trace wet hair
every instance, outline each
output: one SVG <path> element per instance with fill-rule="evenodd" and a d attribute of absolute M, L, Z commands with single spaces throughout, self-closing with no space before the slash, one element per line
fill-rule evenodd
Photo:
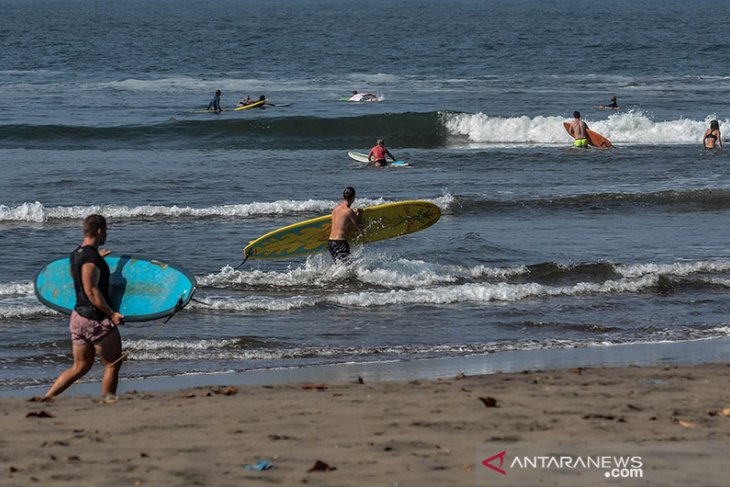
<path fill-rule="evenodd" d="M 92 237 L 97 235 L 99 229 L 107 229 L 107 224 L 106 219 L 101 215 L 95 214 L 91 214 L 85 218 L 83 225 L 84 236 Z"/>
<path fill-rule="evenodd" d="M 260 95 L 259 100 L 260 101 L 266 100 L 265 99 L 265 95 Z"/>
<path fill-rule="evenodd" d="M 354 200 L 356 194 L 356 190 L 352 187 L 346 187 L 344 191 L 343 192 L 343 199 L 350 201 Z"/>
<path fill-rule="evenodd" d="M 222 94 L 221 91 L 222 90 L 216 90 L 216 96 L 220 96 Z"/>
<path fill-rule="evenodd" d="M 579 111 L 574 111 L 573 113 L 573 117 L 576 118 L 580 118 L 581 116 Z"/>
<path fill-rule="evenodd" d="M 610 100 L 611 101 L 615 101 L 613 102 L 617 101 L 617 97 L 616 96 L 612 96 Z"/>
<path fill-rule="evenodd" d="M 710 130 L 714 131 L 715 130 L 719 130 L 719 122 L 716 120 L 712 120 L 710 123 Z"/>
<path fill-rule="evenodd" d="M 377 139 L 376 144 L 379 145 L 383 145 L 384 143 L 384 139 L 380 138 L 381 139 Z"/>

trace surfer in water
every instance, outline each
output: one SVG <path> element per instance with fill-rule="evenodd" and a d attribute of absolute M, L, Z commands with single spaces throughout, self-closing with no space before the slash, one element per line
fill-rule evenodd
<path fill-rule="evenodd" d="M 383 167 L 387 166 L 386 156 L 388 156 L 394 161 L 396 160 L 394 156 L 385 148 L 384 143 L 384 139 L 377 139 L 376 145 L 370 151 L 368 157 L 368 161 L 372 162 L 374 167 Z"/>
<path fill-rule="evenodd" d="M 216 90 L 215 95 L 207 107 L 207 111 L 212 111 L 220 113 L 222 110 L 220 104 L 221 90 Z"/>
<path fill-rule="evenodd" d="M 574 137 L 573 145 L 576 147 L 587 147 L 588 143 L 587 139 L 586 132 L 588 128 L 587 124 L 581 120 L 580 112 L 574 111 L 573 115 L 574 119 L 569 123 L 569 130 L 570 135 Z"/>
<path fill-rule="evenodd" d="M 237 107 L 246 106 L 253 102 L 251 102 L 250 96 L 248 96 L 244 99 L 242 99 L 238 102 Z"/>
<path fill-rule="evenodd" d="M 608 105 L 600 105 L 595 108 L 604 109 L 612 109 L 616 110 L 620 109 L 620 107 L 617 103 L 617 98 L 616 96 L 612 96 Z"/>
<path fill-rule="evenodd" d="M 97 352 L 105 366 L 102 382 L 102 394 L 105 402 L 114 402 L 121 365 L 122 347 L 121 337 L 118 328 L 123 322 L 124 316 L 109 307 L 109 286 L 110 270 L 103 257 L 109 254 L 110 250 L 97 248 L 105 243 L 107 235 L 107 224 L 104 216 L 93 214 L 85 218 L 83 226 L 84 236 L 82 244 L 72 252 L 70 258 L 70 265 L 76 296 L 76 304 L 70 318 L 69 326 L 72 342 L 73 366 L 60 374 L 43 399 L 48 400 L 61 393 L 91 369 Z"/>
<path fill-rule="evenodd" d="M 717 147 L 722 148 L 721 134 L 719 128 L 719 122 L 716 120 L 712 120 L 710 123 L 710 128 L 706 130 L 703 138 L 703 142 L 705 149 L 709 150 L 713 150 Z"/>
<path fill-rule="evenodd" d="M 353 227 L 362 232 L 361 209 L 352 209 L 351 206 L 355 199 L 356 193 L 354 187 L 347 187 L 343 192 L 343 199 L 333 210 L 331 216 L 332 221 L 331 230 L 329 237 L 328 246 L 329 251 L 335 262 L 345 262 L 349 259 L 350 249 L 347 239 L 347 235 Z"/>

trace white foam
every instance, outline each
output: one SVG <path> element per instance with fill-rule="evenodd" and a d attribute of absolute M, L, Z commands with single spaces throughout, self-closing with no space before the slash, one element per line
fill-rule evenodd
<path fill-rule="evenodd" d="M 411 260 L 402 258 L 391 260 L 389 256 L 369 253 L 365 256 L 356 258 L 351 266 L 340 266 L 332 264 L 328 256 L 310 256 L 303 265 L 282 272 L 255 270 L 236 270 L 229 266 L 223 267 L 220 272 L 195 277 L 200 285 L 223 288 L 242 286 L 303 287 L 327 287 L 343 279 L 354 279 L 367 284 L 392 288 L 414 288 L 457 281 L 461 279 L 478 278 L 503 278 L 528 272 L 525 266 L 506 268 L 492 268 L 481 265 L 473 267 L 435 264 L 420 260 Z"/>
<path fill-rule="evenodd" d="M 282 200 L 271 202 L 257 202 L 242 204 L 221 205 L 198 208 L 184 206 L 140 205 L 142 206 L 104 205 L 54 207 L 47 208 L 40 202 L 26 202 L 16 206 L 0 205 L 0 221 L 11 221 L 41 223 L 51 220 L 69 220 L 82 219 L 95 212 L 110 218 L 195 218 L 218 217 L 251 217 L 271 215 L 286 215 L 307 212 L 329 213 L 338 202 L 333 200 L 310 200 Z M 359 198 L 357 202 L 358 206 L 367 207 L 392 202 L 381 198 Z M 446 210 L 455 199 L 449 194 L 432 199 L 426 199 Z"/>
<path fill-rule="evenodd" d="M 6 283 L 0 283 L 0 297 L 5 296 L 32 296 L 34 292 L 34 287 L 32 282 L 10 282 Z"/>
<path fill-rule="evenodd" d="M 400 305 L 443 305 L 467 302 L 481 303 L 496 302 L 512 302 L 532 298 L 602 294 L 635 293 L 657 285 L 657 276 L 649 275 L 634 280 L 628 279 L 611 280 L 600 283 L 581 282 L 571 286 L 547 286 L 535 283 L 520 284 L 498 283 L 472 283 L 450 286 L 439 286 L 427 289 L 421 288 L 405 290 L 395 289 L 384 292 L 371 291 L 309 296 L 278 297 L 252 296 L 245 298 L 227 297 L 208 297 L 201 300 L 205 305 L 193 303 L 193 308 L 201 310 L 212 310 L 236 312 L 277 311 L 288 311 L 321 305 L 335 305 L 361 308 Z"/>
<path fill-rule="evenodd" d="M 705 272 L 725 272 L 730 271 L 730 261 L 700 261 L 698 262 L 679 262 L 667 264 L 658 264 L 654 263 L 642 264 L 623 264 L 614 266 L 616 272 L 627 278 L 633 278 L 648 275 L 663 275 L 686 276 L 694 273 Z"/>
<path fill-rule="evenodd" d="M 4 304 L 0 304 L 0 319 L 25 319 L 40 316 L 46 316 L 57 315 L 57 312 L 47 307 L 37 304 L 8 304 L 10 305 Z"/>
<path fill-rule="evenodd" d="M 470 142 L 485 144 L 538 145 L 565 145 L 571 140 L 564 128 L 562 123 L 570 119 L 562 116 L 512 117 L 497 117 L 481 113 L 471 114 L 442 112 L 442 122 L 449 133 L 456 136 L 466 137 Z M 610 139 L 615 144 L 655 145 L 660 144 L 699 144 L 710 120 L 717 117 L 711 114 L 704 120 L 681 119 L 664 121 L 655 121 L 641 111 L 628 111 L 612 114 L 605 120 L 591 120 L 589 115 L 585 119 L 590 128 Z M 730 120 L 719 121 L 721 125 L 728 124 Z"/>

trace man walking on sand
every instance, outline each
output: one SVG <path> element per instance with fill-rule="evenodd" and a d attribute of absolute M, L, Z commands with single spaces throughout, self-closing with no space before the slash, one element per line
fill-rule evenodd
<path fill-rule="evenodd" d="M 70 318 L 69 328 L 72 340 L 73 366 L 60 374 L 53 385 L 45 395 L 45 399 L 50 399 L 61 393 L 90 370 L 94 362 L 95 354 L 98 353 L 105 367 L 102 382 L 102 394 L 105 402 L 114 402 L 117 388 L 122 352 L 121 337 L 117 326 L 123 324 L 124 316 L 109 307 L 109 288 L 110 270 L 103 257 L 109 254 L 111 250 L 97 248 L 105 243 L 107 235 L 107 223 L 103 216 L 94 214 L 88 216 L 83 223 L 84 237 L 83 242 L 70 255 L 70 265 L 76 296 L 76 304 Z"/>
<path fill-rule="evenodd" d="M 343 192 L 343 200 L 333 209 L 331 217 L 332 223 L 328 244 L 329 251 L 335 262 L 342 262 L 348 260 L 350 253 L 350 248 L 347 239 L 348 233 L 353 227 L 362 232 L 361 209 L 352 209 L 351 206 L 355 199 L 356 193 L 354 187 L 347 187 Z"/>

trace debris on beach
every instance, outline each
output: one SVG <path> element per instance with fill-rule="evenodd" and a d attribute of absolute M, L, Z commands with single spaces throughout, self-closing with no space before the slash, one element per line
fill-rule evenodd
<path fill-rule="evenodd" d="M 274 464 L 270 461 L 263 458 L 254 464 L 247 464 L 243 467 L 245 470 L 262 471 L 268 470 L 273 468 Z"/>
<path fill-rule="evenodd" d="M 721 416 L 730 417 L 730 408 L 726 408 L 722 409 L 714 409 L 707 412 L 711 416 Z"/>
<path fill-rule="evenodd" d="M 488 396 L 489 397 L 479 397 L 479 400 L 488 408 L 494 408 L 498 407 L 496 399 L 492 397 Z"/>
<path fill-rule="evenodd" d="M 234 386 L 223 386 L 219 387 L 215 387 L 211 388 L 209 393 L 205 395 L 209 397 L 214 394 L 219 395 L 223 395 L 230 396 L 234 395 L 238 393 L 238 388 Z"/>
<path fill-rule="evenodd" d="M 336 470 L 336 467 L 331 466 L 325 462 L 318 460 L 317 460 L 311 468 L 306 471 L 309 473 L 319 471 L 323 472 L 332 471 Z"/>
<path fill-rule="evenodd" d="M 309 384 L 304 384 L 302 385 L 302 389 L 307 390 L 327 390 L 328 386 L 325 384 L 321 384 L 307 383 Z"/>
<path fill-rule="evenodd" d="M 44 410 L 40 410 L 42 411 L 32 411 L 27 413 L 25 417 L 27 418 L 31 417 L 44 418 L 53 418 L 54 416 Z"/>

